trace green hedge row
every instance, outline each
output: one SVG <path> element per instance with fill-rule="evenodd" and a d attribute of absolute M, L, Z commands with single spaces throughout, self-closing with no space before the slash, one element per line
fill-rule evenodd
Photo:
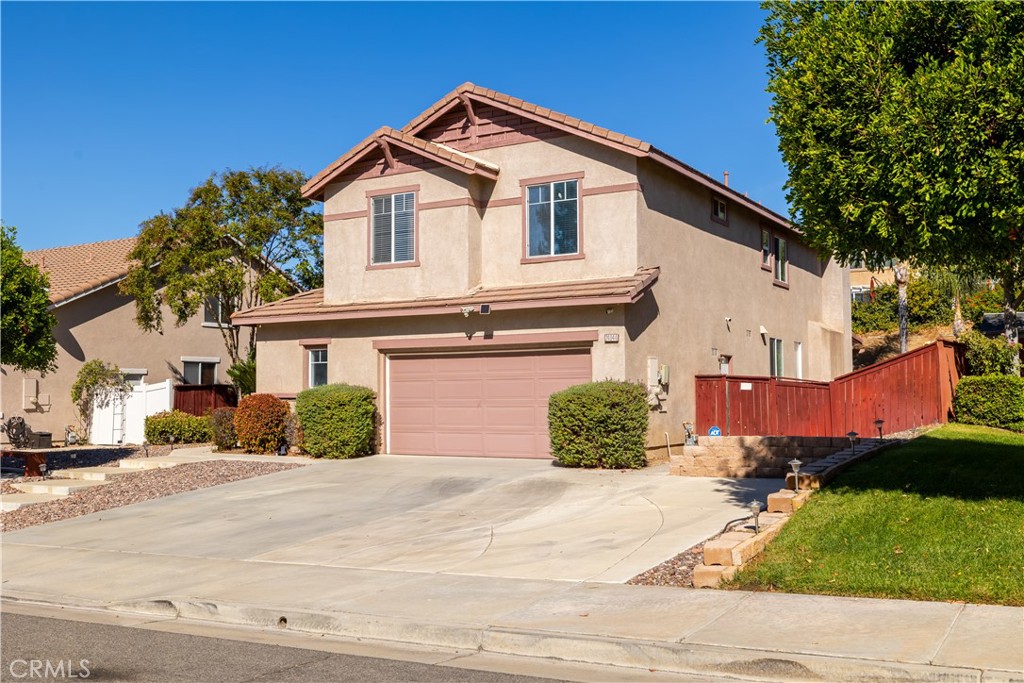
<path fill-rule="evenodd" d="M 299 393 L 296 398 L 296 411 L 302 431 L 302 448 L 313 457 L 346 458 L 372 454 L 374 450 L 376 431 L 376 405 L 374 392 L 369 388 L 344 384 L 332 384 L 312 388 Z"/>
<path fill-rule="evenodd" d="M 963 377 L 957 385 L 953 405 L 957 421 L 964 423 L 992 426 L 1024 432 L 1024 378 L 1011 375 L 990 374 L 986 375 Z"/>
<path fill-rule="evenodd" d="M 552 454 L 563 465 L 578 467 L 629 468 L 640 469 L 646 465 L 645 448 L 649 409 L 646 387 L 637 383 L 607 380 L 570 387 L 550 396 L 548 417 Z"/>
<path fill-rule="evenodd" d="M 165 444 L 172 443 L 179 444 L 206 443 L 213 440 L 213 432 L 210 421 L 206 417 L 194 416 L 178 410 L 157 413 L 145 418 L 144 432 L 146 440 L 152 444 Z"/>

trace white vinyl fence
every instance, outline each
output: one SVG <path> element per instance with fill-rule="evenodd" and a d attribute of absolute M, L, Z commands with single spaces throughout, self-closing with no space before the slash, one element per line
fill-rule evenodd
<path fill-rule="evenodd" d="M 114 445 L 122 443 L 140 444 L 144 443 L 144 422 L 146 417 L 155 413 L 172 409 L 174 389 L 171 379 L 155 384 L 142 384 L 134 387 L 132 392 L 125 401 L 113 401 L 105 407 L 94 406 L 90 438 L 91 443 L 101 445 Z"/>

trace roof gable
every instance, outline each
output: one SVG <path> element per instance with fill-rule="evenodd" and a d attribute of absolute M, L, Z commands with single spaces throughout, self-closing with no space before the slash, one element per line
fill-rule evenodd
<path fill-rule="evenodd" d="M 136 237 L 123 239 L 25 252 L 26 259 L 48 274 L 50 282 L 49 296 L 51 303 L 56 306 L 89 292 L 112 284 L 122 279 L 128 272 L 132 264 L 127 257 L 136 244 Z"/>
<path fill-rule="evenodd" d="M 433 164 L 445 166 L 470 175 L 476 175 L 491 179 L 496 178 L 499 170 L 494 164 L 463 153 L 449 146 L 435 143 L 389 127 L 383 127 L 376 131 L 307 182 L 302 189 L 303 197 L 322 200 L 326 186 L 353 171 L 358 175 L 368 169 L 361 167 L 360 162 L 372 161 L 370 168 L 377 165 L 383 155 L 385 169 L 395 168 L 400 161 L 395 158 L 400 154 L 413 155 Z"/>

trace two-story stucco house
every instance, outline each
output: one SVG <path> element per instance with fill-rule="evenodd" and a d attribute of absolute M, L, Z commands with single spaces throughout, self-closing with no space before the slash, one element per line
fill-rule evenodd
<path fill-rule="evenodd" d="M 395 454 L 549 457 L 546 416 L 548 395 L 569 385 L 607 378 L 638 380 L 649 386 L 652 406 L 649 445 L 664 450 L 666 431 L 677 444 L 695 414 L 694 375 L 720 372 L 825 379 L 850 370 L 849 272 L 808 248 L 784 218 L 646 143 L 472 84 L 464 84 L 400 129 L 380 128 L 309 181 L 303 194 L 325 203 L 325 287 L 233 315 L 234 324 L 258 326 L 258 389 L 289 398 L 312 384 L 346 382 L 376 388 L 382 420 L 380 451 Z"/>

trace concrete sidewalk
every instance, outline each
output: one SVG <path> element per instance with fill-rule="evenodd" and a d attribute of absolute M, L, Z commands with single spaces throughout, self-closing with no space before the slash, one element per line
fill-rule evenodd
<path fill-rule="evenodd" d="M 385 571 L 205 558 L 133 556 L 127 553 L 4 544 L 4 599 L 96 608 L 330 634 L 349 637 L 664 671 L 775 680 L 871 681 L 1024 681 L 1024 612 L 1023 608 L 633 586 L 612 584 Z"/>

